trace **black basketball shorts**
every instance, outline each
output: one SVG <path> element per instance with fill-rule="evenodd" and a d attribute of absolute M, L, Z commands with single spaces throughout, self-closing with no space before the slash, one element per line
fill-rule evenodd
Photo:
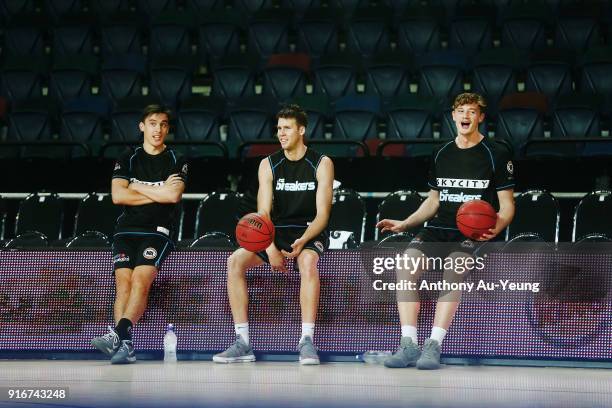
<path fill-rule="evenodd" d="M 174 248 L 173 242 L 166 236 L 160 233 L 136 232 L 119 232 L 114 235 L 112 249 L 113 259 L 113 270 L 121 268 L 126 268 L 133 269 L 137 266 L 146 265 L 159 267 L 167 256 Z"/>
<path fill-rule="evenodd" d="M 274 243 L 279 250 L 284 250 L 288 252 L 294 251 L 291 247 L 295 240 L 301 237 L 306 229 L 305 227 L 277 227 L 275 230 L 275 234 Z M 303 249 L 309 249 L 315 251 L 320 257 L 329 246 L 329 234 L 327 230 L 324 230 L 323 232 L 313 239 L 309 241 L 304 245 Z M 268 254 L 264 251 L 255 253 L 267 263 L 269 263 Z"/>
<path fill-rule="evenodd" d="M 477 251 L 484 242 L 482 241 L 476 241 L 466 237 L 458 230 L 441 228 L 427 227 L 423 227 L 411 241 L 407 248 L 414 248 L 420 250 L 428 257 L 445 256 L 453 252 L 462 252 L 472 254 Z"/>

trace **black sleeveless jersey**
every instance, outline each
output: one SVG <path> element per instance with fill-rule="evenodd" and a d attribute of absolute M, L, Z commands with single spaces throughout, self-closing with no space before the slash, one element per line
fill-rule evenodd
<path fill-rule="evenodd" d="M 514 171 L 510 152 L 505 146 L 498 142 L 491 142 L 485 138 L 475 146 L 465 149 L 459 148 L 453 140 L 434 150 L 431 161 L 428 184 L 430 188 L 439 191 L 440 199 L 440 205 L 436 216 L 428 222 L 428 227 L 447 229 L 457 229 L 456 222 L 456 213 L 461 204 L 468 201 L 480 199 L 488 202 L 498 209 L 497 191 L 514 188 Z"/>
<path fill-rule="evenodd" d="M 313 150 L 308 147 L 304 156 L 295 162 L 286 158 L 283 150 L 278 151 L 268 157 L 273 176 L 273 195 L 272 220 L 275 226 L 305 226 L 316 217 L 316 193 L 318 185 L 316 173 L 323 155 Z"/>
<path fill-rule="evenodd" d="M 183 156 L 168 148 L 158 155 L 149 155 L 141 146 L 134 149 L 129 149 L 120 156 L 115 165 L 112 178 L 126 179 L 131 183 L 139 183 L 151 185 L 162 185 L 171 174 L 179 174 L 186 183 L 187 176 L 187 164 Z M 176 227 L 180 208 L 180 204 L 171 204 L 152 203 L 138 206 L 124 206 L 123 214 L 117 219 L 116 232 L 131 231 L 154 231 L 161 232 L 170 237 L 170 232 Z"/>

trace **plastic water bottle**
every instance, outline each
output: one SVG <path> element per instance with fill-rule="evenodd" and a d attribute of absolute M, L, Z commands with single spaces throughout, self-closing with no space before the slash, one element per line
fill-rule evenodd
<path fill-rule="evenodd" d="M 168 324 L 167 331 L 165 335 L 163 340 L 164 348 L 164 363 L 175 363 L 177 360 L 177 337 L 175 333 L 175 329 L 173 324 Z"/>
<path fill-rule="evenodd" d="M 383 364 L 386 359 L 392 355 L 392 351 L 385 351 L 371 350 L 355 357 L 359 360 L 369 364 Z"/>

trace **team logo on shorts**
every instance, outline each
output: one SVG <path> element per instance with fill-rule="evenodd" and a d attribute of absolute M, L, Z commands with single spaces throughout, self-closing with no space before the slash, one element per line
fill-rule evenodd
<path fill-rule="evenodd" d="M 513 165 L 512 161 L 508 161 L 507 166 L 507 170 L 509 174 L 513 174 Z"/>
<path fill-rule="evenodd" d="M 423 242 L 421 238 L 419 237 L 414 237 L 410 242 L 410 244 L 422 244 Z"/>
<path fill-rule="evenodd" d="M 129 262 L 129 256 L 126 254 L 124 253 L 120 253 L 113 256 L 113 263 L 125 262 Z"/>
<path fill-rule="evenodd" d="M 320 252 L 324 252 L 324 246 L 320 241 L 316 241 L 315 240 L 314 245 Z"/>
<path fill-rule="evenodd" d="M 153 259 L 157 256 L 157 252 L 155 248 L 151 247 L 149 247 L 145 249 L 143 253 L 143 257 L 147 259 Z"/>

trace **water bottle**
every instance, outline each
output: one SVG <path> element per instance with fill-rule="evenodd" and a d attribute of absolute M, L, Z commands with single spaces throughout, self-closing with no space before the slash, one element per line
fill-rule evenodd
<path fill-rule="evenodd" d="M 167 331 L 165 335 L 163 340 L 164 348 L 164 362 L 169 363 L 173 363 L 177 361 L 177 337 L 174 330 L 175 329 L 173 324 L 168 324 Z"/>
<path fill-rule="evenodd" d="M 369 364 L 383 364 L 386 359 L 392 355 L 392 351 L 385 351 L 371 350 L 355 357 L 359 360 Z"/>

